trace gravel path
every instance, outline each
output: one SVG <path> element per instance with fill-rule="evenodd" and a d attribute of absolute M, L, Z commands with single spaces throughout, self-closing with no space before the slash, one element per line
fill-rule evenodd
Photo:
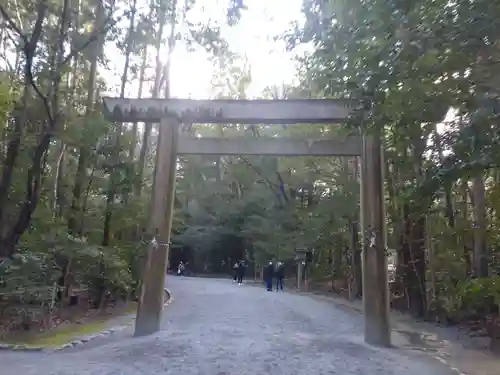
<path fill-rule="evenodd" d="M 454 374 L 440 363 L 432 361 L 428 356 L 398 349 L 379 349 L 364 345 L 362 334 L 362 316 L 336 307 L 330 303 L 295 294 L 270 292 L 258 287 L 233 285 L 230 280 L 180 278 L 168 277 L 168 284 L 175 299 L 166 311 L 162 331 L 155 335 L 141 338 L 132 338 L 130 331 L 121 332 L 103 340 L 98 339 L 67 352 L 49 353 L 26 353 L 0 352 L 0 374 L 39 375 L 135 375 L 139 374 L 212 375 L 294 374 L 385 375 L 449 375 Z"/>

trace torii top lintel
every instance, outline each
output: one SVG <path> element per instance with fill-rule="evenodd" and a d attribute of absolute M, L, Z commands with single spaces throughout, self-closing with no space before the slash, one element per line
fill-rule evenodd
<path fill-rule="evenodd" d="M 104 115 L 111 120 L 121 122 L 159 122 L 163 119 L 174 118 L 183 123 L 208 123 L 275 124 L 314 123 L 336 123 L 346 120 L 355 109 L 359 108 L 359 104 L 353 101 L 345 100 L 321 99 L 260 100 L 202 100 L 180 99 L 140 99 L 103 97 Z"/>

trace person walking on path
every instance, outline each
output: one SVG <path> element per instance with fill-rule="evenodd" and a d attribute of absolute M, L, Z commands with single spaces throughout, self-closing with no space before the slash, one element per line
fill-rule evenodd
<path fill-rule="evenodd" d="M 275 270 L 276 282 L 276 291 L 280 290 L 283 291 L 284 271 L 284 265 L 280 260 L 277 264 L 276 271 Z"/>
<path fill-rule="evenodd" d="M 236 261 L 233 266 L 233 283 L 236 283 L 238 279 L 239 275 L 239 269 L 238 271 L 239 265 L 238 261 L 237 263 Z"/>
<path fill-rule="evenodd" d="M 237 272 L 238 270 L 238 285 L 243 285 L 243 279 L 245 274 L 245 270 L 246 266 L 243 261 L 240 261 L 238 267 Z"/>
<path fill-rule="evenodd" d="M 274 274 L 274 267 L 272 262 L 270 261 L 266 267 L 264 269 L 264 280 L 266 284 L 266 290 L 268 291 L 272 291 L 272 282 Z"/>
<path fill-rule="evenodd" d="M 185 267 L 184 263 L 181 260 L 178 266 L 178 270 L 177 273 L 179 276 L 183 276 L 184 275 Z"/>

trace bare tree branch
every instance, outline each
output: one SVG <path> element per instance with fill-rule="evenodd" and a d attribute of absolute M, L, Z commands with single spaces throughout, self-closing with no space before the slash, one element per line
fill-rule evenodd
<path fill-rule="evenodd" d="M 11 16 L 7 12 L 4 7 L 0 5 L 0 13 L 11 29 L 15 31 L 23 41 L 22 49 L 25 55 L 26 59 L 24 72 L 27 80 L 42 101 L 46 111 L 49 122 L 53 126 L 54 118 L 48 99 L 41 91 L 35 81 L 32 71 L 33 60 L 38 42 L 42 34 L 42 28 L 47 9 L 47 0 L 41 0 L 38 4 L 36 21 L 30 38 L 28 38 L 17 24 L 13 21 Z"/>
<path fill-rule="evenodd" d="M 66 64 L 80 52 L 84 50 L 92 43 L 98 39 L 101 35 L 105 34 L 123 18 L 124 14 L 118 17 L 114 20 L 112 20 L 112 15 L 110 14 L 107 19 L 102 23 L 107 26 L 103 27 L 103 29 L 100 29 L 93 33 L 82 45 L 77 48 L 73 48 L 66 57 L 62 59 L 62 65 Z"/>
<path fill-rule="evenodd" d="M 282 205 L 283 205 L 281 198 L 282 196 L 280 192 L 280 186 L 272 181 L 268 176 L 265 176 L 263 172 L 248 161 L 245 157 L 241 156 L 239 156 L 240 160 L 241 160 L 259 176 L 265 181 L 267 186 L 269 187 L 276 197 L 281 206 Z"/>
<path fill-rule="evenodd" d="M 47 0 L 40 0 L 38 7 L 36 21 L 31 38 L 28 38 L 17 24 L 13 20 L 4 7 L 0 5 L 0 13 L 10 28 L 17 33 L 23 42 L 22 48 L 26 57 L 25 72 L 27 80 L 34 90 L 37 95 L 42 101 L 47 113 L 48 121 L 50 128 L 54 127 L 56 119 L 47 97 L 42 93 L 35 80 L 33 75 L 32 68 L 33 59 L 38 41 L 39 41 L 42 31 L 42 27 L 47 7 Z M 92 35 L 80 46 L 71 50 L 68 55 L 61 59 L 58 69 L 70 62 L 76 55 L 87 48 L 90 44 L 98 39 L 101 35 L 106 33 L 122 19 L 125 13 L 113 21 L 111 13 L 103 24 L 106 25 L 103 29 L 97 31 Z"/>
<path fill-rule="evenodd" d="M 20 27 L 13 21 L 11 16 L 10 16 L 2 5 L 0 5 L 0 13 L 6 22 L 9 27 L 10 28 L 18 34 L 23 41 L 26 46 L 29 42 L 28 38 L 26 36 L 22 31 Z"/>
<path fill-rule="evenodd" d="M 281 175 L 277 170 L 276 172 L 277 176 L 280 182 L 279 187 L 280 190 L 286 202 L 289 202 L 289 198 L 287 194 L 286 193 L 285 188 L 285 184 L 283 179 Z"/>

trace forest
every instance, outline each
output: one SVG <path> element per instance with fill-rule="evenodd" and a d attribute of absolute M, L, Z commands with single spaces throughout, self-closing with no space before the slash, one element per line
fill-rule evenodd
<path fill-rule="evenodd" d="M 0 211 L 0 339 L 16 328 L 50 327 L 59 313 L 74 302 L 77 292 L 84 289 L 92 308 L 97 309 L 116 300 L 135 300 L 139 288 L 143 255 L 151 235 L 148 226 L 158 124 L 125 124 L 108 122 L 102 115 L 101 95 L 110 89 L 107 69 L 119 53 L 124 62 L 119 73 L 119 96 L 124 97 L 134 82 L 134 97 L 170 98 L 170 63 L 179 42 L 205 51 L 218 70 L 212 83 L 220 98 L 243 99 L 252 80 L 252 67 L 244 57 L 233 52 L 216 21 L 206 25 L 191 17 L 200 0 L 152 0 L 144 4 L 136 0 L 4 0 L 0 5 Z M 184 128 L 182 132 L 195 136 L 329 138 L 345 132 L 382 132 L 385 153 L 384 166 L 388 250 L 396 265 L 390 286 L 393 307 L 421 318 L 448 324 L 469 323 L 494 340 L 500 340 L 500 236 L 500 92 L 500 2 L 483 0 L 389 0 L 303 0 L 302 17 L 277 36 L 292 51 L 308 46 L 297 60 L 296 84 L 270 85 L 259 96 L 266 99 L 307 98 L 349 98 L 366 104 L 346 124 L 277 126 L 199 125 Z M 334 289 L 349 288 L 354 298 L 362 297 L 359 201 L 359 161 L 355 158 L 224 156 L 214 158 L 183 156 L 178 158 L 171 264 L 187 260 L 193 273 L 227 274 L 233 261 L 246 259 L 251 273 L 271 259 L 283 259 L 292 278 L 296 249 L 310 249 L 313 255 L 308 273 L 312 280 L 329 282 Z M 227 0 L 225 25 L 236 25 L 253 0 Z"/>

